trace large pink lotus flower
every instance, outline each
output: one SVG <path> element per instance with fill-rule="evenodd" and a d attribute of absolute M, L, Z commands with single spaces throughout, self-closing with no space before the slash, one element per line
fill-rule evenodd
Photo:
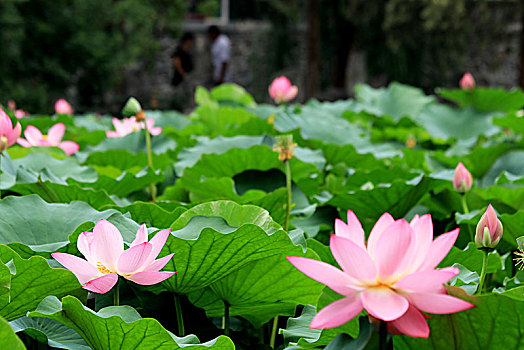
<path fill-rule="evenodd" d="M 148 232 L 146 226 L 142 225 L 137 231 L 136 236 L 129 249 L 125 250 L 122 236 L 118 229 L 107 220 L 101 219 L 95 226 L 92 232 L 84 232 L 80 234 L 77 243 L 78 250 L 83 254 L 86 260 L 67 253 L 52 253 L 52 257 L 75 274 L 84 289 L 97 293 L 105 293 L 111 290 L 118 280 L 119 275 L 140 285 L 152 285 L 160 282 L 172 276 L 175 272 L 160 271 L 169 261 L 173 257 L 174 253 L 159 259 L 155 260 L 165 244 L 171 229 L 160 230 L 148 243 Z"/>
<path fill-rule="evenodd" d="M 409 224 L 405 219 L 395 220 L 387 213 L 383 214 L 373 227 L 366 246 L 364 232 L 358 219 L 352 211 L 348 211 L 348 225 L 337 218 L 335 225 L 335 234 L 331 237 L 330 248 L 333 255 L 342 270 L 323 262 L 307 258 L 291 256 L 287 258 L 295 267 L 308 276 L 324 284 L 345 297 L 334 302 L 319 311 L 311 323 L 310 328 L 333 328 L 344 324 L 356 316 L 365 308 L 370 316 L 388 322 L 388 330 L 395 334 L 406 334 L 413 337 L 428 337 L 430 330 L 423 312 L 435 314 L 447 314 L 465 310 L 475 306 L 470 303 L 448 295 L 443 284 L 459 273 L 458 268 L 450 267 L 434 269 L 451 249 L 459 233 L 458 229 L 441 235 L 434 240 L 431 215 L 415 216 Z"/>
<path fill-rule="evenodd" d="M 13 145 L 17 141 L 20 136 L 22 130 L 21 125 L 18 121 L 14 128 L 11 120 L 7 114 L 0 108 L 0 153 L 2 153 L 9 147 Z"/>
<path fill-rule="evenodd" d="M 473 75 L 468 72 L 464 74 L 459 83 L 460 87 L 464 90 L 472 90 L 474 87 L 475 89 L 475 81 Z"/>
<path fill-rule="evenodd" d="M 269 93 L 271 98 L 278 104 L 282 103 L 287 102 L 293 99 L 297 96 L 298 90 L 297 86 L 292 85 L 288 78 L 284 76 L 281 76 L 273 80 L 273 81 L 269 87 Z"/>
<path fill-rule="evenodd" d="M 47 135 L 43 135 L 39 129 L 29 124 L 24 132 L 25 139 L 19 138 L 17 142 L 23 147 L 27 148 L 32 147 L 59 147 L 68 155 L 73 154 L 79 150 L 79 145 L 72 141 L 61 141 L 65 132 L 65 125 L 62 123 L 57 123 L 50 128 Z"/>
<path fill-rule="evenodd" d="M 107 131 L 106 136 L 111 138 L 114 137 L 122 137 L 145 128 L 146 125 L 151 135 L 159 135 L 162 131 L 162 127 L 154 127 L 154 119 L 150 118 L 146 118 L 144 126 L 144 122 L 137 122 L 135 116 L 128 118 L 124 118 L 120 121 L 119 119 L 115 118 L 112 119 L 115 131 Z"/>
<path fill-rule="evenodd" d="M 453 180 L 453 186 L 456 191 L 464 193 L 471 189 L 473 183 L 473 179 L 471 174 L 468 170 L 463 164 L 462 162 L 459 162 L 455 170 Z"/>
<path fill-rule="evenodd" d="M 55 104 L 54 109 L 55 107 L 55 112 L 56 114 L 60 114 L 73 115 L 74 113 L 74 111 L 71 105 L 64 99 L 59 99 Z"/>

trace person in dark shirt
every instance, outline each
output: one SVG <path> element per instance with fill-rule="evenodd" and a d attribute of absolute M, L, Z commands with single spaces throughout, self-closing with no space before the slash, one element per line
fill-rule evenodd
<path fill-rule="evenodd" d="M 172 81 L 172 86 L 178 86 L 185 78 L 187 73 L 193 71 L 193 63 L 192 58 L 189 52 L 192 46 L 194 41 L 194 37 L 192 33 L 184 33 L 181 39 L 180 43 L 175 50 L 172 56 L 173 63 L 174 69 L 174 73 Z"/>

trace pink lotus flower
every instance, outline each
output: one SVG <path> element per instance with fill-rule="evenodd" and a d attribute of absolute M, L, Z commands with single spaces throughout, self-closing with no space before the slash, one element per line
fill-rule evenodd
<path fill-rule="evenodd" d="M 8 109 L 13 111 L 14 110 L 16 109 L 16 104 L 14 100 L 9 100 L 8 103 Z"/>
<path fill-rule="evenodd" d="M 501 221 L 499 220 L 495 211 L 490 203 L 486 211 L 482 216 L 476 228 L 475 242 L 478 248 L 495 248 L 501 239 L 503 234 L 503 227 Z"/>
<path fill-rule="evenodd" d="M 128 118 L 123 118 L 121 122 L 118 118 L 113 118 L 112 120 L 115 130 L 116 131 L 107 131 L 106 136 L 111 138 L 114 137 L 122 137 L 145 128 L 147 124 L 147 128 L 151 135 L 159 135 L 162 131 L 162 127 L 154 127 L 154 119 L 148 117 L 145 122 L 137 122 L 135 116 Z"/>
<path fill-rule="evenodd" d="M 14 144 L 20 136 L 22 128 L 20 123 L 18 121 L 14 129 L 11 120 L 7 114 L 0 108 L 0 153 L 3 153 L 6 149 Z"/>
<path fill-rule="evenodd" d="M 27 148 L 32 147 L 59 147 L 68 155 L 73 154 L 79 150 L 79 145 L 72 141 L 61 141 L 65 132 L 65 125 L 62 123 L 57 123 L 50 128 L 47 135 L 43 135 L 39 129 L 29 124 L 24 132 L 25 139 L 19 138 L 17 142 L 23 147 Z"/>
<path fill-rule="evenodd" d="M 16 109 L 14 112 L 14 114 L 17 119 L 21 119 L 27 116 L 28 114 L 28 113 L 21 109 Z"/>
<path fill-rule="evenodd" d="M 471 174 L 463 164 L 462 162 L 459 162 L 455 170 L 453 180 L 453 186 L 456 191 L 463 193 L 469 191 L 471 188 L 473 183 L 473 179 Z"/>
<path fill-rule="evenodd" d="M 358 219 L 352 211 L 348 211 L 348 225 L 337 218 L 335 225 L 335 234 L 331 237 L 330 248 L 333 255 L 342 270 L 323 262 L 307 258 L 290 256 L 286 257 L 295 267 L 308 276 L 324 284 L 344 297 L 323 308 L 313 319 L 310 328 L 333 328 L 344 324 L 356 316 L 365 308 L 370 316 L 388 322 L 388 330 L 395 334 L 406 334 L 413 337 L 428 337 L 430 331 L 423 312 L 438 314 L 452 313 L 475 307 L 470 303 L 448 295 L 443 284 L 459 273 L 458 268 L 450 267 L 434 269 L 451 249 L 459 233 L 458 229 L 441 235 L 434 240 L 431 215 L 415 216 L 410 223 L 403 219 L 395 221 L 389 213 L 383 214 L 372 229 L 366 246 L 364 232 Z"/>
<path fill-rule="evenodd" d="M 55 104 L 54 109 L 55 107 L 55 112 L 56 114 L 60 114 L 73 115 L 74 113 L 74 111 L 71 105 L 64 99 L 59 99 Z"/>
<path fill-rule="evenodd" d="M 278 104 L 290 101 L 296 97 L 298 92 L 298 88 L 292 85 L 287 77 L 282 76 L 273 80 L 269 88 L 269 93 L 271 98 Z"/>
<path fill-rule="evenodd" d="M 159 231 L 148 243 L 148 234 L 146 226 L 142 225 L 137 231 L 136 236 L 129 249 L 124 250 L 124 243 L 121 234 L 117 228 L 107 220 L 101 219 L 95 226 L 92 232 L 84 232 L 80 234 L 77 243 L 78 250 L 83 254 L 86 260 L 67 253 L 52 253 L 52 257 L 75 274 L 84 289 L 97 293 L 105 293 L 111 290 L 118 280 L 118 275 L 141 285 L 152 285 L 160 282 L 172 276 L 175 272 L 160 271 L 169 261 L 173 257 L 174 253 L 159 259 L 155 260 L 165 244 L 170 233 L 170 229 Z"/>
<path fill-rule="evenodd" d="M 475 81 L 473 76 L 468 72 L 464 74 L 459 83 L 461 89 L 466 90 L 472 90 L 474 87 L 475 89 Z"/>

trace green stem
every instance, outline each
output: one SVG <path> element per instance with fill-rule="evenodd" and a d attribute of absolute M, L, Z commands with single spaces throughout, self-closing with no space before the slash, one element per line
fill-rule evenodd
<path fill-rule="evenodd" d="M 176 294 L 174 296 L 174 300 L 176 312 L 177 321 L 178 329 L 178 336 L 180 337 L 184 337 L 185 335 L 185 330 L 184 326 L 182 310 L 180 301 L 180 297 Z"/>
<path fill-rule="evenodd" d="M 484 248 L 480 250 L 482 250 L 484 254 L 483 259 L 483 261 L 481 273 L 478 287 L 476 295 L 477 294 L 481 294 L 483 289 L 486 276 L 488 261 L 488 249 Z"/>
<path fill-rule="evenodd" d="M 292 200 L 292 189 L 291 174 L 291 170 L 289 160 L 286 160 L 285 163 L 286 186 L 287 192 L 287 202 L 286 209 L 285 226 L 285 230 L 288 231 L 289 227 L 290 214 L 291 210 Z"/>
<path fill-rule="evenodd" d="M 224 335 L 229 336 L 230 325 L 229 308 L 229 304 L 226 302 L 224 302 L 224 312 L 223 323 Z"/>
<path fill-rule="evenodd" d="M 146 136 L 146 144 L 147 152 L 148 164 L 151 169 L 154 170 L 153 163 L 151 145 L 151 137 L 148 129 L 147 128 L 147 124 L 145 124 L 146 126 L 145 130 Z M 150 183 L 151 193 L 151 197 L 153 202 L 156 201 L 156 187 L 154 183 Z"/>
<path fill-rule="evenodd" d="M 466 197 L 465 194 L 462 197 L 462 205 L 464 213 L 464 214 L 468 214 L 469 213 L 469 209 L 467 203 Z M 473 242 L 474 240 L 474 236 L 472 231 L 470 225 L 467 225 L 467 229 L 470 237 L 470 241 Z"/>
<path fill-rule="evenodd" d="M 388 336 L 387 327 L 387 322 L 382 320 L 380 320 L 379 329 L 379 349 L 382 350 L 386 350 L 387 348 L 387 334 Z"/>
<path fill-rule="evenodd" d="M 114 306 L 118 306 L 120 305 L 119 298 L 119 285 L 118 280 L 114 288 L 113 292 L 114 302 Z"/>
<path fill-rule="evenodd" d="M 278 328 L 278 325 L 279 315 L 275 316 L 273 320 L 272 331 L 270 341 L 270 346 L 273 350 L 275 348 L 275 344 L 276 336 Z"/>

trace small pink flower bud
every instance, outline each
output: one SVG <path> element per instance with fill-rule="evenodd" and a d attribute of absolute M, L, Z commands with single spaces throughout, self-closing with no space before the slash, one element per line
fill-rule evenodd
<path fill-rule="evenodd" d="M 11 110 L 15 110 L 16 108 L 16 104 L 14 100 L 9 100 L 8 103 L 8 109 Z"/>
<path fill-rule="evenodd" d="M 475 242 L 478 248 L 495 248 L 501 239 L 503 232 L 503 228 L 502 224 L 498 218 L 496 213 L 494 209 L 490 203 L 485 213 L 482 216 L 476 228 Z"/>
<path fill-rule="evenodd" d="M 58 114 L 73 115 L 74 113 L 74 111 L 71 105 L 64 99 L 59 99 L 55 104 L 55 113 Z"/>
<path fill-rule="evenodd" d="M 297 96 L 298 90 L 297 86 L 292 85 L 288 78 L 284 76 L 282 76 L 273 80 L 273 81 L 269 87 L 269 93 L 271 98 L 278 104 L 284 103 L 289 101 L 293 99 Z"/>
<path fill-rule="evenodd" d="M 473 183 L 473 179 L 471 174 L 463 164 L 462 162 L 459 162 L 455 170 L 453 180 L 453 186 L 457 192 L 465 193 L 471 189 Z"/>
<path fill-rule="evenodd" d="M 473 90 L 471 89 L 475 88 L 475 81 L 472 75 L 468 72 L 466 73 L 465 73 L 461 79 L 459 84 L 460 84 L 461 89 L 466 90 Z"/>

